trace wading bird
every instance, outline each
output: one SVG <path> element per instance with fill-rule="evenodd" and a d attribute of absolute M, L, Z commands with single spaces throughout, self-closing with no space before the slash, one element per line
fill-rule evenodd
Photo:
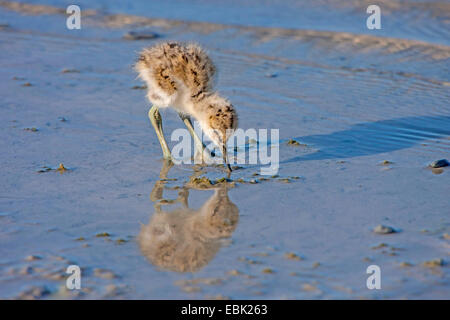
<path fill-rule="evenodd" d="M 212 61 L 201 47 L 195 44 L 186 44 L 174 42 L 166 42 L 144 49 L 140 54 L 139 59 L 135 66 L 135 70 L 139 73 L 140 78 L 146 82 L 148 90 L 147 97 L 152 105 L 148 115 L 157 135 L 162 148 L 164 159 L 171 159 L 171 154 L 164 136 L 162 128 L 162 119 L 158 109 L 170 107 L 176 110 L 192 136 L 197 150 L 201 150 L 203 156 L 205 146 L 194 131 L 190 117 L 194 117 L 199 122 L 200 126 L 207 136 L 221 149 L 224 162 L 231 171 L 227 158 L 226 142 L 236 129 L 238 120 L 236 112 L 232 104 L 213 90 L 214 78 L 216 69 Z"/>

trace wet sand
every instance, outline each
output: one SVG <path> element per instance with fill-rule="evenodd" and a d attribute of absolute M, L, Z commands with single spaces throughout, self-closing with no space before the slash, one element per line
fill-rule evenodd
<path fill-rule="evenodd" d="M 450 8 L 444 3 L 435 2 L 425 8 L 413 1 L 407 3 L 408 10 L 391 1 L 385 4 L 387 18 L 382 30 L 373 33 L 356 27 L 354 21 L 362 17 L 361 28 L 365 28 L 364 2 L 321 1 L 315 6 L 288 4 L 293 13 L 280 13 L 282 19 L 269 19 L 280 3 L 273 0 L 245 20 L 236 18 L 240 8 L 231 4 L 221 18 L 206 15 L 209 6 L 196 0 L 191 8 L 174 0 L 156 12 L 152 4 L 83 6 L 82 30 L 66 30 L 64 6 L 57 1 L 18 3 L 0 1 L 1 80 L 0 97 L 0 161 L 0 298 L 7 299 L 171 299 L 205 298 L 256 299 L 386 299 L 450 298 L 450 276 L 449 167 L 432 169 L 427 166 L 436 159 L 450 159 L 450 54 L 448 26 Z M 221 168 L 200 168 L 187 165 L 165 167 L 159 144 L 146 115 L 149 107 L 132 67 L 140 48 L 167 39 L 195 41 L 206 47 L 219 69 L 218 89 L 237 106 L 241 128 L 280 128 L 280 170 L 277 176 L 258 177 L 259 166 L 245 165 L 233 172 L 229 181 Z M 65 290 L 65 270 L 70 263 L 82 267 L 82 291 Z M 366 268 L 373 263 L 382 268 L 382 290 L 368 290 Z M 183 126 L 174 111 L 162 113 L 166 135 Z M 159 38 L 135 41 L 126 38 L 128 32 L 155 32 Z M 372 231 L 379 225 L 392 227 L 396 232 L 384 234 Z M 175 225 L 169 238 L 154 237 L 166 233 L 165 225 Z M 297 25 L 293 15 L 306 8 L 310 15 L 303 13 Z M 420 22 L 413 26 L 408 21 L 413 17 Z M 171 15 L 170 6 L 182 7 Z"/>

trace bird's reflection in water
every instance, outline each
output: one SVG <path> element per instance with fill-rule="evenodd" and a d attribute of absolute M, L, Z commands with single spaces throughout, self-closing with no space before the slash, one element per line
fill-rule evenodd
<path fill-rule="evenodd" d="M 168 172 L 172 166 L 170 162 L 165 162 L 160 175 L 160 180 L 156 182 L 150 197 L 154 202 L 155 212 L 151 217 L 149 223 L 142 226 L 138 239 L 141 251 L 149 260 L 153 264 L 163 269 L 180 272 L 194 272 L 199 270 L 210 262 L 224 243 L 224 239 L 230 238 L 236 227 L 239 219 L 239 211 L 236 205 L 229 200 L 226 186 L 213 188 L 214 194 L 197 210 L 189 208 L 188 199 L 190 189 L 185 183 L 179 190 L 178 198 L 174 201 L 182 206 L 172 210 L 163 210 L 164 207 L 171 207 L 162 199 Z"/>

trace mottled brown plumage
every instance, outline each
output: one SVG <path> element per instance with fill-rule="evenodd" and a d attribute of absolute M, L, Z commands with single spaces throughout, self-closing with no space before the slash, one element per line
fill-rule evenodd
<path fill-rule="evenodd" d="M 188 89 L 193 99 L 197 99 L 201 98 L 203 93 L 207 93 L 212 89 L 213 79 L 216 69 L 213 63 L 202 48 L 196 45 L 192 44 L 187 45 L 173 42 L 168 43 L 164 43 L 145 49 L 141 52 L 140 58 L 137 64 L 137 69 L 140 73 L 145 72 L 150 72 L 156 83 L 161 89 L 170 95 L 177 92 L 178 88 L 176 82 L 181 81 Z"/>

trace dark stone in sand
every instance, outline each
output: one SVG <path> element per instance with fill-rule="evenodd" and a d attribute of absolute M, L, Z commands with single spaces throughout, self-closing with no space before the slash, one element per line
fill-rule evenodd
<path fill-rule="evenodd" d="M 131 31 L 129 32 L 123 36 L 124 39 L 129 40 L 143 40 L 154 39 L 159 38 L 159 35 L 155 33 L 148 31 Z"/>
<path fill-rule="evenodd" d="M 450 164 L 448 161 L 449 160 L 444 159 L 440 159 L 435 161 L 430 164 L 430 167 L 435 168 L 439 168 L 449 166 Z"/>

